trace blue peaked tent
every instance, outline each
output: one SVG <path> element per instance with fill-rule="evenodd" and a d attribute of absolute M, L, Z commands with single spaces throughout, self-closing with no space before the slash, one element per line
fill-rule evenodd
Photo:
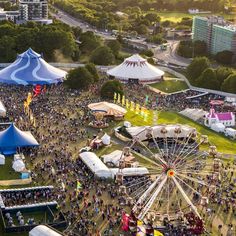
<path fill-rule="evenodd" d="M 6 155 L 8 155 L 16 153 L 17 148 L 24 147 L 32 147 L 39 146 L 39 144 L 30 132 L 24 131 L 19 130 L 13 123 L 5 130 L 0 132 L 0 152 L 1 152 Z"/>
<path fill-rule="evenodd" d="M 54 67 L 49 64 L 43 59 L 41 55 L 37 53 L 30 48 L 28 50 L 18 56 L 16 60 L 12 64 L 0 71 L 0 83 L 12 84 L 31 85 L 42 84 L 40 85 L 47 84 L 51 84 L 55 83 L 62 82 L 65 77 L 67 72 Z"/>

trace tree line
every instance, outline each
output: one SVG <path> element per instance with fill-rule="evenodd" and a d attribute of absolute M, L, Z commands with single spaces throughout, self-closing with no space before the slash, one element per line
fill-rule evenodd
<path fill-rule="evenodd" d="M 212 66 L 211 65 L 209 59 L 205 57 L 196 57 L 187 68 L 186 72 L 189 82 L 194 86 L 210 89 L 216 90 L 220 90 L 226 92 L 232 93 L 236 93 L 236 72 L 231 68 L 220 66 L 215 69 L 210 67 Z"/>
<path fill-rule="evenodd" d="M 64 57 L 70 58 L 74 60 L 78 60 L 79 55 L 79 51 L 78 47 L 75 42 L 75 35 L 72 28 L 63 24 L 58 22 L 48 25 L 41 25 L 33 22 L 29 22 L 26 24 L 21 25 L 17 25 L 7 21 L 2 21 L 0 24 L 0 62 L 12 62 L 16 58 L 17 54 L 21 53 L 26 50 L 30 47 L 37 52 L 42 54 L 45 59 L 51 61 L 55 60 L 55 51 L 58 50 L 61 52 Z"/>

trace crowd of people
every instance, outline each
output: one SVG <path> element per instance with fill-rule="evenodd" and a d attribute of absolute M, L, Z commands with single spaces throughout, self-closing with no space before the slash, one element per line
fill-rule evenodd
<path fill-rule="evenodd" d="M 32 87 L 28 87 L 9 85 L 0 85 L 1 99 L 7 109 L 9 120 L 14 121 L 21 130 L 30 130 L 40 144 L 39 148 L 23 150 L 29 158 L 28 164 L 32 172 L 32 177 L 33 183 L 42 185 L 51 184 L 55 186 L 53 193 L 45 191 L 40 192 L 3 193 L 5 203 L 9 206 L 23 204 L 26 202 L 34 202 L 40 198 L 44 200 L 55 199 L 58 203 L 68 222 L 68 227 L 66 230 L 69 236 L 76 232 L 80 235 L 100 235 L 105 229 L 109 229 L 109 235 L 118 235 L 116 230 L 120 227 L 122 212 L 128 208 L 123 204 L 124 196 L 120 196 L 117 186 L 114 183 L 96 179 L 87 167 L 83 164 L 78 155 L 79 151 L 94 134 L 94 130 L 87 126 L 92 116 L 88 109 L 88 104 L 100 101 L 99 95 L 99 89 L 101 85 L 94 85 L 87 91 L 76 91 L 65 88 L 62 84 L 48 87 L 45 94 L 37 96 L 29 106 L 35 119 L 35 123 L 33 126 L 25 113 L 23 105 L 28 93 L 33 91 Z M 207 110 L 210 106 L 208 102 L 212 99 L 222 99 L 218 96 L 209 94 L 198 98 L 198 104 L 191 99 L 186 99 L 186 97 L 198 95 L 198 93 L 190 91 L 168 96 L 152 92 L 146 86 L 134 85 L 125 85 L 125 94 L 128 99 L 133 102 L 143 104 L 148 94 L 148 108 L 169 109 L 180 111 L 187 107 L 194 107 L 200 105 Z M 125 179 L 128 187 L 136 179 Z M 77 181 L 81 182 L 82 188 L 77 189 Z M 127 190 L 131 192 L 135 191 L 131 188 Z"/>

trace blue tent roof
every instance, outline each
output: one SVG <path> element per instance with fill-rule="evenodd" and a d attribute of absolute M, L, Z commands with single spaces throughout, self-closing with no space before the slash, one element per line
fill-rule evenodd
<path fill-rule="evenodd" d="M 38 142 L 36 140 L 30 132 L 23 131 L 19 130 L 13 123 L 5 130 L 0 132 L 0 149 L 1 151 L 14 150 L 19 147 L 28 147 L 39 146 Z"/>
<path fill-rule="evenodd" d="M 43 59 L 41 55 L 37 53 L 30 48 L 23 53 L 18 55 L 17 59 L 12 64 L 0 71 L 0 82 L 10 84 L 18 84 L 25 85 L 34 84 L 32 85 L 39 84 L 50 84 L 55 83 L 62 82 L 65 77 L 67 73 L 64 71 L 54 67 L 49 64 Z"/>

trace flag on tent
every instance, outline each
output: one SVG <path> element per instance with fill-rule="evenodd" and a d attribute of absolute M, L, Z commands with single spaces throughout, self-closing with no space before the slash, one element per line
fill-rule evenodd
<path fill-rule="evenodd" d="M 145 100 L 145 105 L 149 104 L 148 103 L 149 97 L 147 94 Z"/>
<path fill-rule="evenodd" d="M 154 236 L 165 236 L 159 231 L 154 229 Z"/>
<path fill-rule="evenodd" d="M 35 97 L 41 94 L 41 85 L 36 85 L 34 89 L 33 88 L 34 96 L 32 97 Z"/>
<path fill-rule="evenodd" d="M 145 226 L 144 226 L 142 221 L 138 220 L 137 223 L 137 231 L 136 236 L 145 236 L 146 234 L 146 230 Z"/>

